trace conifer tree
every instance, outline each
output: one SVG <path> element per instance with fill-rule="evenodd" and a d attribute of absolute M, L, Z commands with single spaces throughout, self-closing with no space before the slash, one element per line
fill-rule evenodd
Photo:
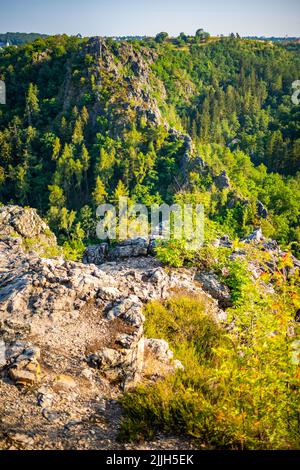
<path fill-rule="evenodd" d="M 107 193 L 105 189 L 105 187 L 99 175 L 98 177 L 97 175 L 95 188 L 92 194 L 92 196 L 93 202 L 95 206 L 99 206 L 101 204 L 105 203 L 107 197 Z"/>
<path fill-rule="evenodd" d="M 34 118 L 38 113 L 40 111 L 38 95 L 38 90 L 37 85 L 30 83 L 26 97 L 26 112 L 29 125 L 31 125 Z"/>
<path fill-rule="evenodd" d="M 115 190 L 114 189 L 113 195 L 111 199 L 112 202 L 117 203 L 119 202 L 119 198 L 122 197 L 128 197 L 129 193 L 129 191 L 121 180 L 119 180 L 119 181 Z"/>

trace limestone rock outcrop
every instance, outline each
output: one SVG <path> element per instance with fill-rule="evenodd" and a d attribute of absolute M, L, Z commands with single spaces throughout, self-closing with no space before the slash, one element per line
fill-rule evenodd
<path fill-rule="evenodd" d="M 98 265 L 102 264 L 106 261 L 108 262 L 115 261 L 119 260 L 120 261 L 127 258 L 140 257 L 146 256 L 150 253 L 153 248 L 153 241 L 147 238 L 137 238 L 133 239 L 130 239 L 119 242 L 111 248 L 108 243 L 101 243 L 98 245 L 92 245 L 87 247 L 84 253 L 83 257 L 83 261 L 86 265 L 92 263 Z"/>
<path fill-rule="evenodd" d="M 144 304 L 152 299 L 163 299 L 181 289 L 196 295 L 206 296 L 208 310 L 217 317 L 220 312 L 216 302 L 204 292 L 194 280 L 194 272 L 190 270 L 176 270 L 166 271 L 155 258 L 142 256 L 148 253 L 148 241 L 128 241 L 114 248 L 108 260 L 106 250 L 103 246 L 89 252 L 88 264 L 66 261 L 60 255 L 50 259 L 38 256 L 41 239 L 55 245 L 55 237 L 34 210 L 10 206 L 1 208 L 0 245 L 0 414 L 10 419 L 0 421 L 0 448 L 55 448 L 107 448 L 116 445 L 116 440 L 109 444 L 109 435 L 116 439 L 113 422 L 121 414 L 115 398 L 141 380 L 156 380 L 183 367 L 173 356 L 166 341 L 144 338 Z M 30 237 L 36 243 L 30 251 L 23 241 Z M 101 431 L 96 421 L 104 417 L 106 423 Z M 32 432 L 33 423 L 39 431 L 36 435 Z M 79 432 L 69 435 L 77 425 Z"/>
<path fill-rule="evenodd" d="M 181 288 L 194 293 L 204 294 L 200 287 L 194 283 L 193 272 L 182 270 L 166 272 L 154 258 L 146 256 L 148 248 L 148 241 L 142 240 L 124 242 L 113 249 L 108 260 L 100 265 L 77 263 L 58 257 L 51 259 L 40 258 L 32 252 L 24 252 L 21 238 L 9 236 L 11 226 L 16 227 L 25 238 L 29 233 L 33 235 L 46 232 L 54 243 L 55 239 L 34 211 L 14 207 L 1 210 L 2 218 L 10 221 L 0 235 L 0 338 L 8 348 L 20 348 L 19 357 L 7 356 L 4 369 L 15 383 L 37 383 L 44 372 L 42 361 L 51 362 L 54 372 L 47 375 L 46 382 L 50 384 L 58 374 L 66 374 L 65 366 L 68 361 L 64 361 L 65 351 L 83 366 L 89 365 L 95 368 L 106 378 L 120 384 L 123 388 L 135 383 L 142 374 L 144 360 L 143 305 L 151 299 L 164 299 L 175 289 Z M 30 352 L 38 350 L 39 356 L 30 357 Z M 31 222 L 31 226 L 27 228 L 27 221 Z M 85 261 L 99 261 L 93 258 Z"/>
<path fill-rule="evenodd" d="M 232 306 L 232 302 L 231 295 L 229 288 L 219 280 L 215 273 L 209 272 L 200 272 L 196 274 L 195 279 L 200 283 L 203 290 L 209 293 L 212 297 L 218 301 L 220 307 L 225 308 Z"/>
<path fill-rule="evenodd" d="M 55 236 L 51 231 L 46 223 L 40 218 L 35 209 L 29 208 L 22 208 L 18 206 L 10 205 L 0 207 L 0 230 L 1 238 L 6 237 L 4 236 L 15 238 L 21 240 L 25 248 L 30 248 L 35 251 L 35 253 L 39 254 L 44 251 L 46 247 L 56 247 L 57 242 Z"/>

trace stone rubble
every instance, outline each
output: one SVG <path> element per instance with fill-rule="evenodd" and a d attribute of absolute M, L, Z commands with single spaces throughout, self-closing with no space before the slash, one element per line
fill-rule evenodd
<path fill-rule="evenodd" d="M 49 259 L 37 257 L 34 246 L 30 252 L 25 252 L 23 248 L 25 229 L 22 234 L 12 236 L 12 229 L 5 227 L 5 233 L 0 234 L 0 339 L 4 346 L 5 356 L 1 356 L 0 379 L 0 421 L 0 448 L 66 448 L 107 448 L 116 446 L 117 422 L 121 412 L 116 400 L 122 391 L 129 389 L 141 380 L 155 380 L 183 366 L 175 359 L 166 341 L 144 338 L 144 304 L 152 299 L 164 299 L 181 289 L 207 298 L 207 309 L 218 317 L 219 311 L 217 303 L 205 293 L 194 279 L 194 272 L 190 270 L 164 270 L 158 261 L 150 256 L 134 256 L 130 258 L 117 257 L 98 265 L 66 261 L 60 257 Z M 22 220 L 23 228 L 31 220 L 32 212 L 24 215 L 14 210 Z M 136 244 L 132 241 L 121 245 L 125 251 L 142 245 L 141 240 Z M 33 424 L 40 430 L 32 433 Z M 2 207 L 2 214 L 10 213 L 10 209 L 6 211 Z M 76 427 L 78 431 L 76 436 L 71 434 Z M 43 230 L 48 234 L 48 227 L 43 225 Z M 100 423 L 102 428 L 97 427 L 92 423 Z"/>

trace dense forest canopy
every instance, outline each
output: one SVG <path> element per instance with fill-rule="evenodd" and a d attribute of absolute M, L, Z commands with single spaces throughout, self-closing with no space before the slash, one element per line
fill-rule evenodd
<path fill-rule="evenodd" d="M 58 36 L 39 38 L 32 43 L 16 48 L 7 46 L 0 56 L 0 79 L 5 80 L 7 89 L 7 105 L 0 108 L 0 196 L 3 203 L 11 202 L 35 207 L 44 215 L 63 242 L 89 239 L 93 232 L 94 209 L 104 201 L 116 201 L 119 195 L 127 195 L 133 200 L 145 203 L 178 201 L 203 202 L 207 217 L 207 237 L 228 233 L 232 236 L 244 236 L 259 225 L 263 231 L 298 253 L 300 244 L 299 216 L 300 212 L 300 107 L 292 103 L 292 83 L 300 77 L 299 44 L 282 44 L 242 39 L 233 34 L 228 38 L 212 38 L 200 28 L 193 38 L 182 33 L 177 39 L 169 39 L 166 33 L 140 40 L 117 41 L 109 39 Z M 224 170 L 231 183 L 220 188 L 215 179 Z M 257 210 L 262 205 L 267 209 L 268 215 Z"/>

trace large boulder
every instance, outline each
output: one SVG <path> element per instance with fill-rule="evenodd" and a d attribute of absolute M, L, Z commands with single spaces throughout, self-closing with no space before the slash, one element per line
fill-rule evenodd
<path fill-rule="evenodd" d="M 86 264 L 92 263 L 98 265 L 102 264 L 106 262 L 117 261 L 121 261 L 127 258 L 144 257 L 153 252 L 152 251 L 153 243 L 147 238 L 137 237 L 139 238 L 135 238 L 122 241 L 119 242 L 110 247 L 108 243 L 102 243 L 98 245 L 92 245 L 87 247 L 84 253 L 83 258 L 83 262 Z"/>
<path fill-rule="evenodd" d="M 232 306 L 232 302 L 231 295 L 229 288 L 219 280 L 215 273 L 209 272 L 200 272 L 195 275 L 195 279 L 201 284 L 202 289 L 210 294 L 213 298 L 217 300 L 219 304 L 222 308 L 226 308 Z"/>

